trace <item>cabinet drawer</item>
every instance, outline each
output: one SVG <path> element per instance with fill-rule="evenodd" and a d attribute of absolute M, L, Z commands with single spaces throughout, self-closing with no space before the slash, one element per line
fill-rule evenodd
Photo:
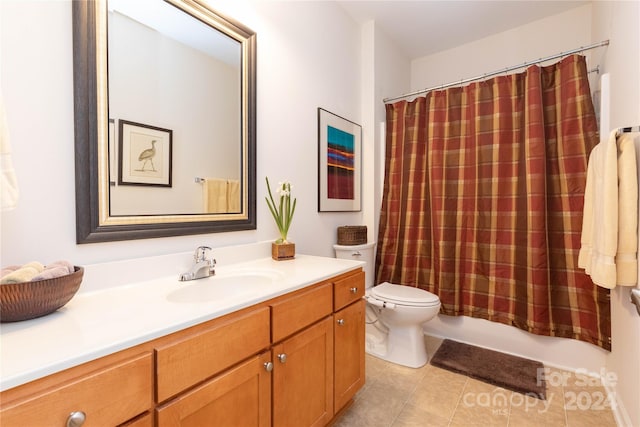
<path fill-rule="evenodd" d="M 118 425 L 152 408 L 153 384 L 153 358 L 151 353 L 146 353 L 86 375 L 53 388 L 44 393 L 20 400 L 16 405 L 3 404 L 0 421 L 3 427 L 18 426 L 64 426 L 72 412 L 81 411 L 86 415 L 85 426 L 97 426 Z"/>
<path fill-rule="evenodd" d="M 272 341 L 277 342 L 303 328 L 332 313 L 332 283 L 328 283 L 319 286 L 278 303 L 272 304 Z"/>
<path fill-rule="evenodd" d="M 362 271 L 340 280 L 334 281 L 334 310 L 337 311 L 364 296 L 365 280 L 365 273 Z"/>
<path fill-rule="evenodd" d="M 157 401 L 161 402 L 175 395 L 183 390 L 204 380 L 250 356 L 258 353 L 270 345 L 270 336 L 269 307 L 264 307 L 240 316 L 231 318 L 221 323 L 215 323 L 209 330 L 189 336 L 177 342 L 156 349 L 157 377 Z"/>

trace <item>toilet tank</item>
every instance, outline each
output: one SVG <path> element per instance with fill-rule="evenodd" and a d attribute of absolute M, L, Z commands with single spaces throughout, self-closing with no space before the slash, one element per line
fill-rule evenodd
<path fill-rule="evenodd" d="M 374 254 L 375 243 L 366 243 L 368 244 L 354 245 L 333 245 L 335 252 L 336 258 L 363 261 L 366 263 L 364 267 L 365 275 L 365 285 L 366 289 L 373 287 L 375 275 L 374 271 L 375 261 L 375 252 Z"/>

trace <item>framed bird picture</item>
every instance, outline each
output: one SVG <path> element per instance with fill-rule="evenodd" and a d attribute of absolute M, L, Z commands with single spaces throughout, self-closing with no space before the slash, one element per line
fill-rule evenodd
<path fill-rule="evenodd" d="M 137 185 L 171 187 L 172 183 L 172 130 L 157 127 L 119 119 L 119 140 L 118 185 Z"/>

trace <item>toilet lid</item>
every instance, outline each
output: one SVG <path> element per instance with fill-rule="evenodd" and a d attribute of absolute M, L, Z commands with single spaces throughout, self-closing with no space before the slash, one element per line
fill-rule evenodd
<path fill-rule="evenodd" d="M 371 293 L 375 298 L 389 302 L 406 305 L 425 306 L 431 306 L 441 304 L 438 296 L 425 290 L 409 286 L 397 285 L 385 282 L 372 288 Z"/>

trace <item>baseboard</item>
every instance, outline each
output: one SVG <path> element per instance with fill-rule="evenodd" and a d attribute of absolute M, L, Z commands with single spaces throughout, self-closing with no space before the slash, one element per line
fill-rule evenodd
<path fill-rule="evenodd" d="M 610 384 L 607 379 L 601 377 L 602 383 L 607 393 L 608 398 L 611 403 L 611 407 L 616 423 L 620 427 L 633 427 L 630 417 L 622 401 L 619 397 L 619 394 L 617 393 L 615 385 Z"/>

